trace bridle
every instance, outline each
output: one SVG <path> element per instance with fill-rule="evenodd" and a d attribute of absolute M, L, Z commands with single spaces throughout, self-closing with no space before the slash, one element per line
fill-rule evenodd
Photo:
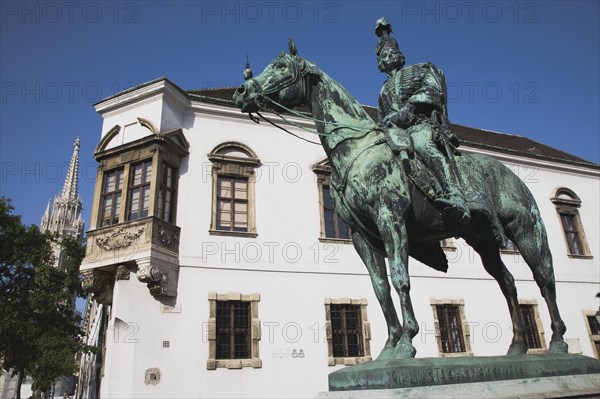
<path fill-rule="evenodd" d="M 317 136 L 326 136 L 340 129 L 349 129 L 364 134 L 357 138 L 363 137 L 373 131 L 383 130 L 377 127 L 375 128 L 367 128 L 349 125 L 328 121 L 321 120 L 289 108 L 270 97 L 269 95 L 283 90 L 301 81 L 303 85 L 303 97 L 304 101 L 301 105 L 305 105 L 311 94 L 311 86 L 309 80 L 312 75 L 318 74 L 316 67 L 300 57 L 292 56 L 303 62 L 299 68 L 294 62 L 291 68 L 292 72 L 289 76 L 267 87 L 262 87 L 255 78 L 247 81 L 248 88 L 252 88 L 255 93 L 254 98 L 255 103 L 261 110 L 271 112 L 278 116 L 282 120 L 292 125 Z M 290 120 L 284 116 L 274 108 L 278 108 L 283 110 L 287 113 L 312 122 L 332 125 L 336 126 L 328 133 L 320 133 L 311 129 L 308 129 Z M 249 113 L 249 118 L 256 123 L 260 123 L 260 119 L 264 120 L 275 127 L 295 137 L 313 144 L 320 145 L 322 144 L 304 138 L 293 133 L 264 116 L 258 111 L 254 112 L 259 116 L 257 117 Z M 290 63 L 287 59 L 285 62 Z"/>

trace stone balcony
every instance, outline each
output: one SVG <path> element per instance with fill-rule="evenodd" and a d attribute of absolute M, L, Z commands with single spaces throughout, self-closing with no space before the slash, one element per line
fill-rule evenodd
<path fill-rule="evenodd" d="M 110 303 L 115 279 L 129 279 L 130 272 L 134 272 L 140 282 L 146 283 L 151 294 L 156 297 L 166 296 L 175 297 L 177 293 L 177 286 L 179 266 L 179 240 L 180 228 L 174 225 L 152 216 L 143 219 L 111 225 L 93 230 L 87 233 L 86 255 L 80 268 L 84 278 L 82 285 L 85 291 L 94 293 L 96 299 L 103 303 Z"/>

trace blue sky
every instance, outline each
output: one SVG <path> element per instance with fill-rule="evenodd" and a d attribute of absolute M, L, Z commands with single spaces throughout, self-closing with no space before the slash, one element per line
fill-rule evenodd
<path fill-rule="evenodd" d="M 9 197 L 26 224 L 38 224 L 48 200 L 61 190 L 75 137 L 82 137 L 80 191 L 84 201 L 84 219 L 88 224 L 96 165 L 91 153 L 100 139 L 101 119 L 92 106 L 96 101 L 130 87 L 164 75 L 185 90 L 239 85 L 247 54 L 256 75 L 282 50 L 287 49 L 287 37 L 294 37 L 300 53 L 341 83 L 362 103 L 375 106 L 384 77 L 377 69 L 374 49 L 377 39 L 373 32 L 376 19 L 386 15 L 408 63 L 431 61 L 444 70 L 448 82 L 450 119 L 455 123 L 512 134 L 522 135 L 594 162 L 600 162 L 599 92 L 600 3 L 596 1 L 484 1 L 480 2 L 404 1 L 147 1 L 0 1 L 0 166 L 0 194 Z"/>

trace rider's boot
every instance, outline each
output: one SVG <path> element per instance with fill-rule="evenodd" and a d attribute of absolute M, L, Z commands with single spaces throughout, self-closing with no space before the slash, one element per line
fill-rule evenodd
<path fill-rule="evenodd" d="M 463 196 L 458 189 L 457 176 L 452 172 L 450 167 L 441 159 L 435 156 L 429 156 L 430 167 L 435 170 L 434 173 L 436 175 L 443 191 L 437 195 L 434 204 L 437 209 L 446 214 L 450 215 L 454 218 L 461 224 L 465 224 L 471 221 L 470 211 Z"/>
<path fill-rule="evenodd" d="M 450 192 L 441 195 L 434 201 L 434 205 L 440 210 L 444 213 L 453 216 L 459 223 L 464 224 L 470 222 L 471 218 L 470 211 L 464 199 L 459 193 L 450 191 Z"/>

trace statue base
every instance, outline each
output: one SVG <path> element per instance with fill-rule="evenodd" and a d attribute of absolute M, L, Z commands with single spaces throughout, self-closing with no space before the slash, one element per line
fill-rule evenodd
<path fill-rule="evenodd" d="M 544 353 L 546 354 L 484 357 L 467 357 L 378 360 L 341 369 L 329 374 L 329 391 L 318 396 L 324 398 L 417 397 L 560 397 L 573 397 L 600 396 L 600 362 L 596 359 L 580 355 Z"/>

